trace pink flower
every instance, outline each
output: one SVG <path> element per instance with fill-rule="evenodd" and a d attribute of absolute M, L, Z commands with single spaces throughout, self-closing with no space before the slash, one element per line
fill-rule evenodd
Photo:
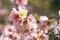
<path fill-rule="evenodd" d="M 17 10 L 14 8 L 13 9 L 11 12 L 9 17 L 10 21 L 14 21 L 18 19 L 19 19 L 19 15 Z"/>
<path fill-rule="evenodd" d="M 44 25 L 48 23 L 44 22 L 49 20 L 47 16 L 40 16 L 39 20 L 41 24 L 42 27 Z"/>
<path fill-rule="evenodd" d="M 22 6 L 18 6 L 19 12 L 19 16 L 23 17 L 21 18 L 26 18 L 27 16 L 28 11 L 26 7 Z"/>
<path fill-rule="evenodd" d="M 32 28 L 35 29 L 34 31 L 36 31 L 37 27 L 37 24 L 35 19 L 33 15 L 31 13 L 30 16 L 29 14 L 27 18 L 29 26 L 32 30 Z"/>
<path fill-rule="evenodd" d="M 14 0 L 10 0 L 11 3 L 14 4 Z"/>
<path fill-rule="evenodd" d="M 4 29 L 3 25 L 0 24 L 0 30 L 1 34 Z"/>
<path fill-rule="evenodd" d="M 60 17 L 60 11 L 59 9 L 58 14 Z"/>
<path fill-rule="evenodd" d="M 21 5 L 27 5 L 28 1 L 29 0 L 16 0 L 16 4 Z"/>
<path fill-rule="evenodd" d="M 38 40 L 48 40 L 48 36 L 44 34 L 43 34 L 36 39 Z"/>
<path fill-rule="evenodd" d="M 36 24 L 36 21 L 33 15 L 31 14 L 29 15 L 28 16 L 27 20 L 33 24 Z"/>
<path fill-rule="evenodd" d="M 54 28 L 54 34 L 60 34 L 60 24 L 58 25 Z"/>
<path fill-rule="evenodd" d="M 12 35 L 14 30 L 15 31 L 16 31 L 15 26 L 11 25 L 6 25 L 3 32 L 5 32 L 3 33 L 7 36 L 11 34 Z"/>
<path fill-rule="evenodd" d="M 29 33 L 25 33 L 24 36 L 24 40 L 33 40 L 33 39 Z"/>
<path fill-rule="evenodd" d="M 24 36 L 23 33 L 20 33 L 20 40 L 24 40 Z"/>
<path fill-rule="evenodd" d="M 9 18 L 10 22 L 11 20 L 15 26 L 18 26 L 19 22 L 21 22 L 22 19 L 19 15 L 19 13 L 14 7 L 10 14 Z"/>
<path fill-rule="evenodd" d="M 8 11 L 5 7 L 4 9 L 0 9 L 0 16 L 2 16 L 2 17 L 6 15 L 8 12 Z"/>

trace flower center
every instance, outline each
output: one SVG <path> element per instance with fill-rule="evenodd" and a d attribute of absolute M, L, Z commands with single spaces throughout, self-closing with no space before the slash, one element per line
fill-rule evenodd
<path fill-rule="evenodd" d="M 16 20 L 18 18 L 20 17 L 17 15 L 15 15 Z"/>
<path fill-rule="evenodd" d="M 22 11 L 18 14 L 21 16 L 24 16 L 24 14 L 25 16 L 24 11 Z"/>

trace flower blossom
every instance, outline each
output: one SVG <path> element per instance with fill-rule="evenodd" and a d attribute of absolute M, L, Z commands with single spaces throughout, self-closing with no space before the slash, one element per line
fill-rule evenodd
<path fill-rule="evenodd" d="M 38 40 L 48 40 L 48 36 L 45 34 L 40 35 L 37 39 Z"/>
<path fill-rule="evenodd" d="M 40 16 L 39 20 L 41 24 L 41 25 L 45 25 L 47 23 L 44 21 L 48 21 L 48 17 L 46 16 Z"/>
<path fill-rule="evenodd" d="M 24 36 L 24 40 L 33 40 L 33 39 L 29 33 L 25 33 Z"/>
<path fill-rule="evenodd" d="M 10 22 L 11 20 L 15 26 L 18 26 L 21 22 L 23 19 L 20 15 L 19 17 L 19 11 L 18 11 L 14 8 L 13 8 L 10 14 L 9 18 Z"/>
<path fill-rule="evenodd" d="M 16 40 L 22 40 L 23 34 L 22 34 L 19 32 L 18 31 L 15 27 L 16 26 L 10 25 L 6 25 L 5 27 L 2 35 L 5 35 L 6 37 L 4 37 L 4 40 L 7 36 L 7 38 L 6 40 L 9 38 L 11 37 L 9 36 L 13 36 L 11 38 L 12 40 L 16 38 Z M 1 37 L 2 37 L 2 36 L 1 35 Z"/>
<path fill-rule="evenodd" d="M 30 16 L 29 14 L 27 18 L 30 29 L 34 29 L 35 32 L 37 28 L 37 26 L 36 21 L 33 15 L 31 13 Z"/>
<path fill-rule="evenodd" d="M 3 33 L 7 36 L 11 34 L 12 36 L 13 32 L 17 31 L 16 30 L 15 27 L 12 25 L 6 25 L 4 29 Z"/>
<path fill-rule="evenodd" d="M 31 36 L 37 39 L 38 40 L 48 40 L 48 36 L 46 34 L 42 34 L 45 32 L 43 30 L 39 30 L 39 28 L 36 32 L 31 34 Z"/>
<path fill-rule="evenodd" d="M 28 4 L 28 0 L 16 0 L 16 4 L 21 5 L 27 5 Z"/>
<path fill-rule="evenodd" d="M 54 28 L 54 34 L 60 34 L 60 24 L 58 25 Z"/>
<path fill-rule="evenodd" d="M 22 6 L 18 6 L 19 12 L 19 16 L 23 17 L 21 18 L 26 18 L 27 16 L 28 11 L 26 7 Z"/>
<path fill-rule="evenodd" d="M 11 12 L 9 17 L 10 21 L 16 21 L 20 18 L 19 15 L 18 11 L 14 8 L 13 8 Z"/>

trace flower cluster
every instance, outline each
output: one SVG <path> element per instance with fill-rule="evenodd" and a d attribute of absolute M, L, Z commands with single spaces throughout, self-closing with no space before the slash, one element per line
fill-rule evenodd
<path fill-rule="evenodd" d="M 1 40 L 16 40 L 14 39 L 19 40 L 23 40 L 21 39 L 23 35 L 24 34 L 19 33 L 13 25 L 6 25 L 2 34 L 4 35 L 1 36 Z"/>
<path fill-rule="evenodd" d="M 38 29 L 37 22 L 33 14 L 29 14 L 28 16 L 28 9 L 26 8 L 27 2 L 29 0 L 16 0 L 16 4 L 18 4 L 18 10 L 15 9 L 17 8 L 13 8 L 11 12 L 9 17 L 10 21 L 12 21 L 16 29 L 24 31 L 24 35 L 27 36 L 22 39 L 26 40 L 30 40 L 31 39 L 32 40 L 37 39 L 38 40 L 42 40 L 40 39 L 39 39 L 41 35 L 41 39 L 42 37 L 43 39 L 47 36 L 44 34 L 43 35 L 44 31 L 39 29 L 38 31 Z M 25 32 L 26 30 L 26 34 Z M 40 16 L 40 18 L 41 18 L 41 17 Z M 47 19 L 48 21 L 48 18 Z"/>
<path fill-rule="evenodd" d="M 60 29 L 59 25 L 57 28 L 56 25 L 57 27 L 57 22 L 55 20 L 49 21 L 48 17 L 46 16 L 40 16 L 38 20 L 40 22 L 36 22 L 38 21 L 36 20 L 34 15 L 33 14 L 29 14 L 28 16 L 28 9 L 26 7 L 28 0 L 16 0 L 16 2 L 14 2 L 18 5 L 18 9 L 14 8 L 12 8 L 12 10 L 9 16 L 9 20 L 13 22 L 13 25 L 6 25 L 4 29 L 3 34 L 1 38 L 1 40 L 49 40 L 47 39 L 49 38 L 48 35 L 45 34 L 48 33 L 49 29 L 50 31 L 52 28 L 56 35 L 57 34 L 60 32 L 59 29 L 60 31 Z M 50 28 L 47 24 L 48 24 L 48 20 L 49 22 L 53 22 L 52 23 Z M 59 32 L 57 32 L 58 30 Z M 6 39 L 4 39 L 4 38 L 5 38 Z"/>

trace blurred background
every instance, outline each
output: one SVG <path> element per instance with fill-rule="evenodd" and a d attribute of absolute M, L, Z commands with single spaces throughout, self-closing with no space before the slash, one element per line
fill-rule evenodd
<path fill-rule="evenodd" d="M 47 18 L 54 18 L 58 19 L 58 12 L 60 9 L 60 0 L 28 0 L 28 5 L 27 6 L 29 10 L 29 13 L 36 13 L 40 15 L 45 15 L 49 17 Z M 17 6 L 15 5 L 14 0 L 0 0 L 0 24 L 5 25 L 7 22 L 8 24 L 8 17 L 12 8 Z"/>

